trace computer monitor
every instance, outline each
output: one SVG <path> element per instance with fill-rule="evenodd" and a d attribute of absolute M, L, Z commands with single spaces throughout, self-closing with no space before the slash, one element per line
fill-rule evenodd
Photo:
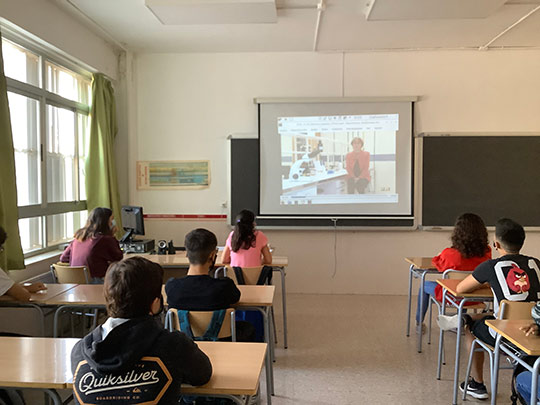
<path fill-rule="evenodd" d="M 132 235 L 144 235 L 145 233 L 144 227 L 143 208 L 136 206 L 122 206 L 121 211 L 121 215 L 122 225 L 125 233 L 120 242 L 126 243 L 127 242 L 132 241 Z"/>

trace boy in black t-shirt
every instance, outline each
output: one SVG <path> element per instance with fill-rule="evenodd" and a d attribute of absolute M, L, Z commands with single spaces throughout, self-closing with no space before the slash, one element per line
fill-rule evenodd
<path fill-rule="evenodd" d="M 502 255 L 497 259 L 489 260 L 479 265 L 472 274 L 459 283 L 456 289 L 458 293 L 466 293 L 474 291 L 481 287 L 483 283 L 488 283 L 493 291 L 494 299 L 494 313 L 498 314 L 500 301 L 504 299 L 512 301 L 537 301 L 540 297 L 540 263 L 539 259 L 519 254 L 525 239 L 525 233 L 523 227 L 511 219 L 504 218 L 499 220 L 496 225 L 494 248 Z M 496 333 L 485 324 L 485 319 L 493 319 L 493 316 L 481 315 L 474 317 L 467 316 L 468 320 L 465 334 L 469 349 L 473 340 L 477 338 L 492 346 L 495 346 Z M 476 398 L 481 399 L 489 398 L 483 380 L 483 368 L 484 352 L 474 352 L 471 373 L 471 377 L 468 382 L 467 393 Z M 462 382 L 459 387 L 463 391 L 466 382 Z"/>
<path fill-rule="evenodd" d="M 169 307 L 182 310 L 197 311 L 211 311 L 229 308 L 239 300 L 241 294 L 231 278 L 216 279 L 209 276 L 210 271 L 214 265 L 217 253 L 217 238 L 213 233 L 205 229 L 199 228 L 187 234 L 185 240 L 185 244 L 190 265 L 187 276 L 183 278 L 172 278 L 167 281 L 165 288 Z M 254 341 L 255 335 L 254 327 L 248 322 L 236 321 L 236 333 L 237 341 Z"/>

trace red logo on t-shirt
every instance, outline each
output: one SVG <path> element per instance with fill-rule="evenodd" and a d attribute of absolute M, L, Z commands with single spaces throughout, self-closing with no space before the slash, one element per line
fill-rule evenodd
<path fill-rule="evenodd" d="M 515 265 L 512 265 L 512 267 L 507 275 L 506 280 L 508 285 L 511 290 L 517 293 L 522 293 L 527 291 L 530 289 L 530 285 L 528 277 L 526 272 Z"/>

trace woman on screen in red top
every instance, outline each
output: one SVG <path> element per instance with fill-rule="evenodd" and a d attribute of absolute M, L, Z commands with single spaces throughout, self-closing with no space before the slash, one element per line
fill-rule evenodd
<path fill-rule="evenodd" d="M 221 260 L 223 264 L 230 264 L 231 266 L 246 267 L 255 267 L 263 265 L 270 265 L 272 262 L 272 256 L 268 246 L 268 239 L 262 232 L 255 229 L 255 217 L 254 213 L 248 210 L 243 210 L 237 215 L 234 229 L 228 236 Z"/>
<path fill-rule="evenodd" d="M 443 250 L 440 254 L 432 259 L 432 263 L 437 269 L 441 273 L 449 269 L 465 271 L 473 271 L 478 265 L 487 260 L 491 259 L 491 250 L 488 244 L 488 236 L 486 227 L 483 220 L 478 215 L 470 213 L 466 213 L 459 216 L 456 220 L 451 238 L 452 246 Z M 421 323 L 423 328 L 423 321 L 428 307 L 430 295 L 434 296 L 439 302 L 442 302 L 442 287 L 434 281 L 425 281 L 424 286 L 423 308 L 420 314 L 420 292 L 419 294 L 416 317 L 417 327 L 417 332 L 419 332 Z"/>
<path fill-rule="evenodd" d="M 363 150 L 364 142 L 361 138 L 357 137 L 352 139 L 351 144 L 354 150 L 346 155 L 347 185 L 348 194 L 352 194 L 356 193 L 363 194 L 371 179 L 369 168 L 370 162 L 370 156 L 369 152 Z"/>
<path fill-rule="evenodd" d="M 74 239 L 62 254 L 60 261 L 68 263 L 71 266 L 86 266 L 90 273 L 92 283 L 98 284 L 102 284 L 107 269 L 111 263 L 122 259 L 123 255 L 118 242 L 114 236 L 117 230 L 112 211 L 109 208 L 97 207 L 90 212 L 86 225 L 75 233 Z"/>

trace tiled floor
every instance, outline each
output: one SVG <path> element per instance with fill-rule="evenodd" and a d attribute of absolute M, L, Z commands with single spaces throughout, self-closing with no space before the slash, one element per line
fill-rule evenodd
<path fill-rule="evenodd" d="M 424 344 L 424 353 L 418 354 L 416 350 L 416 335 L 405 336 L 406 296 L 308 295 L 290 294 L 288 298 L 289 338 L 289 349 L 283 349 L 280 298 L 276 298 L 276 318 L 279 342 L 276 351 L 274 405 L 303 404 L 309 405 L 330 404 L 372 404 L 451 404 L 453 370 L 455 347 L 455 334 L 447 333 L 446 348 L 448 363 L 444 368 L 441 381 L 435 379 L 438 342 L 438 330 L 435 325 L 432 345 Z M 510 370 L 501 370 L 500 377 L 498 404 L 509 404 Z M 43 396 L 29 396 L 29 404 L 42 403 Z M 266 404 L 266 391 L 262 377 L 262 402 Z M 466 354 L 463 349 L 462 376 L 465 368 Z M 487 402 L 471 399 L 467 403 Z"/>
<path fill-rule="evenodd" d="M 422 354 L 417 353 L 415 332 L 408 339 L 405 335 L 406 309 L 406 296 L 328 295 L 289 295 L 288 300 L 289 332 L 289 348 L 285 351 L 280 340 L 276 352 L 275 375 L 275 396 L 272 401 L 274 405 L 300 404 L 452 404 L 452 385 L 455 348 L 455 334 L 447 333 L 446 350 L 448 362 L 443 368 L 442 378 L 439 382 L 435 377 L 437 364 L 438 330 L 435 324 L 432 345 L 425 344 Z M 510 392 L 510 370 L 501 370 L 498 403 L 508 405 Z M 466 350 L 462 350 L 462 376 L 465 372 Z M 485 402 L 469 398 L 468 403 Z M 281 318 L 278 318 L 278 328 L 281 333 Z M 486 376 L 490 372 L 486 366 Z"/>

